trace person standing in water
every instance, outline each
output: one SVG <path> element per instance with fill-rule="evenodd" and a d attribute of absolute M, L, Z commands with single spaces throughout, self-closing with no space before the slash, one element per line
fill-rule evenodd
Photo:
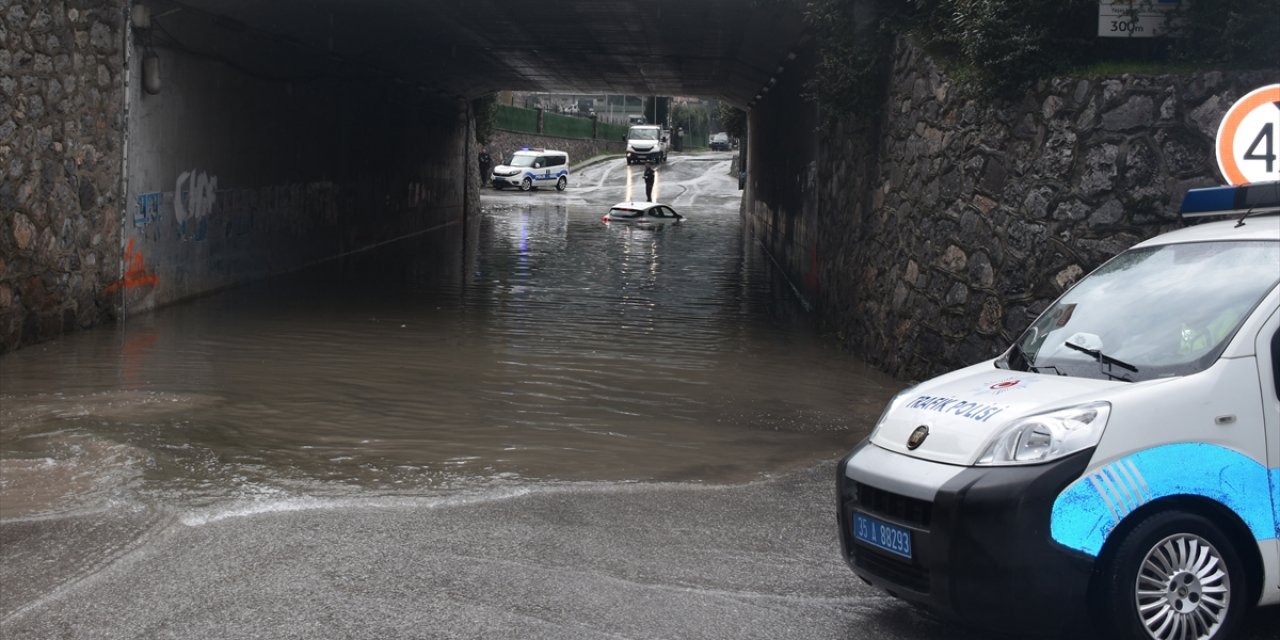
<path fill-rule="evenodd" d="M 478 161 L 481 186 L 490 181 L 490 170 L 493 165 L 491 157 L 487 150 L 487 146 L 482 148 L 478 156 Z"/>
<path fill-rule="evenodd" d="M 653 201 L 652 194 L 653 187 L 656 177 L 656 173 L 652 164 L 646 164 L 643 176 L 645 185 L 646 201 L 651 202 Z"/>

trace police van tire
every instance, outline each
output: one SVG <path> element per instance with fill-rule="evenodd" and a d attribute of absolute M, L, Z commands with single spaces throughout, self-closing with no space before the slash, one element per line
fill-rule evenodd
<path fill-rule="evenodd" d="M 1246 612 L 1250 590 L 1244 566 L 1229 538 L 1209 520 L 1192 512 L 1167 511 L 1155 514 L 1140 523 L 1121 539 L 1110 561 L 1103 569 L 1096 601 L 1102 618 L 1103 628 L 1111 638 L 1134 638 L 1220 640 L 1236 637 Z"/>
<path fill-rule="evenodd" d="M 567 186 L 567 180 L 563 175 L 557 180 L 556 187 L 557 191 L 564 191 Z"/>
<path fill-rule="evenodd" d="M 522 181 L 520 185 L 520 190 L 526 192 L 532 190 L 532 180 L 526 176 Z"/>

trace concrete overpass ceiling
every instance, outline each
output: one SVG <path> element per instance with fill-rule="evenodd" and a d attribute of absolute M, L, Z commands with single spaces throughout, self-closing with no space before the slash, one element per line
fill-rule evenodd
<path fill-rule="evenodd" d="M 699 96 L 720 98 L 738 105 L 747 104 L 804 39 L 804 21 L 792 3 L 773 0 L 475 0 L 144 0 L 161 25 L 191 21 L 194 13 L 228 30 L 254 30 L 326 60 L 326 65 L 391 76 L 449 95 L 475 97 L 499 90 Z M 178 39 L 197 37 L 188 31 Z"/>

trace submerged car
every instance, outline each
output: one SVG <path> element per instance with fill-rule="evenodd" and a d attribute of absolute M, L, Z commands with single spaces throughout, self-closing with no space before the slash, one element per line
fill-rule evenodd
<path fill-rule="evenodd" d="M 712 135 L 709 140 L 709 146 L 712 151 L 728 151 L 731 147 L 730 139 L 727 133 L 721 132 Z"/>
<path fill-rule="evenodd" d="M 649 224 L 678 223 L 685 218 L 669 206 L 654 202 L 623 202 L 615 205 L 602 218 L 603 222 L 610 223 Z"/>
<path fill-rule="evenodd" d="M 1109 637 L 1161 640 L 1225 640 L 1238 636 L 1246 612 L 1254 606 L 1280 604 L 1280 275 L 1280 182 L 1188 191 L 1181 215 L 1222 214 L 1235 219 L 1198 224 L 1143 241 L 1105 263 L 1060 296 L 1002 355 L 917 384 L 894 397 L 870 434 L 837 465 L 838 520 L 844 560 L 862 580 L 934 613 L 975 626 L 1017 634 L 1044 634 L 1089 612 L 1092 624 Z"/>

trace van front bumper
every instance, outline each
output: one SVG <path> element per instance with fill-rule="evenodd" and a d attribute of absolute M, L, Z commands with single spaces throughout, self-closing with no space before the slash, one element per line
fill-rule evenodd
<path fill-rule="evenodd" d="M 865 581 L 946 618 L 993 631 L 1029 634 L 1053 633 L 1060 626 L 1085 614 L 1086 596 L 1094 559 L 1051 540 L 1050 514 L 1056 496 L 1084 472 L 1093 451 L 1082 452 L 1048 464 L 1030 466 L 961 468 L 907 458 L 864 441 L 839 463 L 837 475 L 839 527 L 843 556 L 853 571 Z M 856 511 L 911 532 L 912 557 L 908 559 L 854 539 L 853 520 Z M 906 466 L 936 466 L 941 483 L 930 495 L 895 478 L 904 459 L 910 461 Z"/>
<path fill-rule="evenodd" d="M 495 187 L 519 187 L 525 177 L 524 173 L 510 176 L 503 176 L 493 175 L 491 179 L 492 185 Z"/>

